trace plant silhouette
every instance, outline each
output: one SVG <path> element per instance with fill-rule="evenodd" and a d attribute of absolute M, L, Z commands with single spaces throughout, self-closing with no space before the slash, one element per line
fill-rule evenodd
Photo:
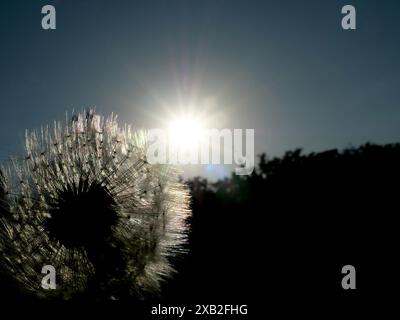
<path fill-rule="evenodd" d="M 183 270 L 175 280 L 166 287 L 164 296 L 167 301 L 217 301 L 221 303 L 251 303 L 260 302 L 259 307 L 264 306 L 266 297 L 295 301 L 303 299 L 313 301 L 326 300 L 346 294 L 341 286 L 341 270 L 344 265 L 351 264 L 357 269 L 358 289 L 354 294 L 358 296 L 374 296 L 378 292 L 382 295 L 400 283 L 396 254 L 399 241 L 398 230 L 398 182 L 400 178 L 400 144 L 375 145 L 366 143 L 360 147 L 305 154 L 300 149 L 284 153 L 283 157 L 269 159 L 265 153 L 260 156 L 258 167 L 251 176 L 235 176 L 213 183 L 201 178 L 192 179 L 189 183 L 191 190 L 193 215 L 191 219 L 190 253 L 187 259 L 179 262 L 178 270 Z M 387 282 L 379 276 L 383 267 Z"/>
<path fill-rule="evenodd" d="M 104 118 L 89 110 L 75 115 L 64 125 L 57 123 L 53 129 L 43 128 L 41 133 L 27 132 L 25 145 L 26 151 L 25 159 L 17 159 L 3 169 L 0 193 L 1 209 L 0 261 L 2 273 L 16 282 L 21 289 L 41 298 L 68 299 L 74 298 L 107 299 L 123 299 L 142 298 L 148 293 L 158 293 L 161 280 L 169 276 L 174 271 L 167 257 L 176 254 L 185 239 L 186 219 L 190 213 L 188 206 L 188 193 L 184 185 L 178 181 L 178 176 L 172 167 L 149 164 L 146 160 L 147 134 L 140 131 L 133 132 L 130 127 L 120 128 L 114 115 Z M 41 270 L 44 265 L 53 265 L 57 273 L 57 290 L 44 290 L 40 287 L 42 275 Z"/>

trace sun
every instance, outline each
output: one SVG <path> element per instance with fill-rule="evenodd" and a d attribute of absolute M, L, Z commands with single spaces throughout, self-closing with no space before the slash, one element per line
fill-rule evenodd
<path fill-rule="evenodd" d="M 170 121 L 168 126 L 169 142 L 173 147 L 178 148 L 182 151 L 189 151 L 197 147 L 206 128 L 204 120 L 201 117 L 193 115 L 184 115 L 175 118 Z"/>

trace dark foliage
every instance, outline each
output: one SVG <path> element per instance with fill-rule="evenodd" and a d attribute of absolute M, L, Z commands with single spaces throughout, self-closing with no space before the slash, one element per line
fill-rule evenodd
<path fill-rule="evenodd" d="M 299 150 L 288 152 L 281 158 L 268 159 L 265 154 L 261 155 L 258 168 L 250 177 L 235 176 L 212 184 L 200 178 L 190 181 L 193 198 L 192 231 L 188 259 L 180 263 L 180 272 L 175 282 L 171 282 L 164 293 L 166 300 L 217 303 L 249 303 L 259 301 L 260 308 L 267 299 L 278 301 L 326 301 L 332 299 L 352 299 L 380 297 L 391 294 L 399 283 L 399 267 L 397 251 L 399 241 L 398 224 L 398 184 L 400 180 L 400 144 L 379 145 L 367 144 L 357 148 L 353 148 L 342 151 L 333 150 L 305 155 Z M 346 291 L 341 288 L 342 267 L 348 264 L 354 265 L 357 272 L 357 291 Z"/>

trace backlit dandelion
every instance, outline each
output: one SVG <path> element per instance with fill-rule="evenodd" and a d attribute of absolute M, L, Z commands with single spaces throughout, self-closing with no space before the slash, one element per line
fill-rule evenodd
<path fill-rule="evenodd" d="M 173 271 L 167 257 L 178 252 L 185 237 L 186 219 L 189 213 L 188 204 L 188 194 L 185 188 L 178 180 L 177 174 L 172 167 L 149 164 L 146 160 L 147 137 L 145 132 L 132 130 L 129 126 L 120 129 L 115 116 L 104 119 L 92 111 L 75 115 L 64 125 L 60 123 L 44 128 L 39 132 L 27 132 L 25 143 L 26 154 L 24 159 L 14 159 L 10 165 L 3 168 L 1 177 L 1 215 L 0 219 L 1 237 L 1 265 L 22 287 L 42 297 L 54 296 L 69 298 L 79 294 L 93 294 L 110 298 L 117 298 L 157 291 L 161 280 Z M 42 277 L 41 270 L 44 265 L 53 265 L 57 272 L 57 289 L 46 291 L 40 287 Z"/>

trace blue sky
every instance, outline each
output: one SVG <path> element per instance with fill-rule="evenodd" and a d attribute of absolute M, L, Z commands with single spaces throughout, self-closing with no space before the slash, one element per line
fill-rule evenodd
<path fill-rule="evenodd" d="M 256 152 L 277 156 L 290 149 L 301 147 L 308 151 L 342 148 L 367 142 L 386 143 L 400 141 L 399 81 L 400 77 L 400 3 L 396 1 L 334 1 L 330 0 L 308 1 L 206 1 L 91 1 L 0 1 L 0 160 L 4 161 L 12 154 L 19 152 L 24 130 L 36 128 L 65 118 L 65 112 L 93 106 L 102 114 L 117 113 L 122 121 L 146 128 L 160 127 L 165 114 L 178 112 L 178 106 L 189 102 L 201 110 L 206 110 L 216 127 L 235 128 L 255 128 Z M 41 30 L 41 6 L 52 3 L 57 9 L 57 29 L 52 31 Z M 341 7 L 346 4 L 353 4 L 357 11 L 357 31 L 344 31 L 341 27 Z M 222 173 L 220 169 L 210 171 Z"/>

